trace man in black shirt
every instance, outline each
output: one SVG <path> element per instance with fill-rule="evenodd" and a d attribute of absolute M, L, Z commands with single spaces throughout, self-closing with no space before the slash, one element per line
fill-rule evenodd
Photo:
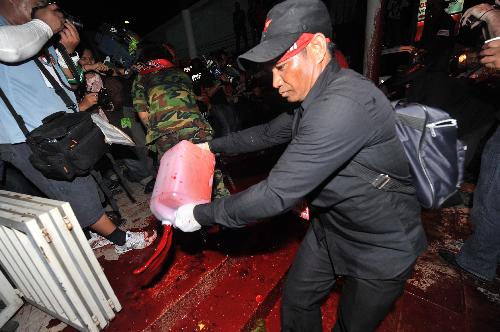
<path fill-rule="evenodd" d="M 368 80 L 353 71 L 340 68 L 332 55 L 331 24 L 327 9 L 320 0 L 288 0 L 275 6 L 268 14 L 261 43 L 241 56 L 238 61 L 272 62 L 273 85 L 288 102 L 300 102 L 300 107 L 292 114 L 284 113 L 268 124 L 247 129 L 212 141 L 204 146 L 214 152 L 235 153 L 249 152 L 288 142 L 288 146 L 270 173 L 267 179 L 237 194 L 202 205 L 187 204 L 178 209 L 174 226 L 184 231 L 196 231 L 203 225 L 221 224 L 227 227 L 242 227 L 256 220 L 280 214 L 289 210 L 305 197 L 310 201 L 313 220 L 288 274 L 282 301 L 282 331 L 322 331 L 320 306 L 334 285 L 337 276 L 345 276 L 335 331 L 373 331 L 390 310 L 394 302 L 401 294 L 417 257 L 426 247 L 426 241 L 420 219 L 420 206 L 412 190 L 400 191 L 394 184 L 394 178 L 412 188 L 408 164 L 401 143 L 396 135 L 392 107 L 383 94 Z M 381 181 L 366 182 L 359 174 L 360 164 L 381 173 Z"/>

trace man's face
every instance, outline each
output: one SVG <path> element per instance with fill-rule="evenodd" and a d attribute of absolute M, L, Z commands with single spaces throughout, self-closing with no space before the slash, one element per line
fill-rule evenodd
<path fill-rule="evenodd" d="M 31 16 L 33 8 L 40 6 L 44 6 L 48 5 L 46 0 L 39 1 L 41 0 L 17 0 L 20 4 L 20 8 L 26 16 L 27 17 L 27 21 L 31 20 Z"/>
<path fill-rule="evenodd" d="M 32 9 L 39 4 L 40 0 L 13 0 L 12 2 L 8 2 L 12 7 L 11 14 L 8 15 L 7 20 L 12 24 L 23 24 L 29 22 L 31 18 Z"/>
<path fill-rule="evenodd" d="M 290 102 L 300 102 L 304 100 L 312 87 L 313 83 L 313 63 L 312 58 L 307 56 L 307 49 L 304 49 L 303 51 L 288 59 L 273 66 L 272 70 L 273 76 L 273 87 L 277 89 L 281 96 L 285 98 Z"/>

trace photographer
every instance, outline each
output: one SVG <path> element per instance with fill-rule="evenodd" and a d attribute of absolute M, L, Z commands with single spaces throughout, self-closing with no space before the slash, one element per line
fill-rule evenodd
<path fill-rule="evenodd" d="M 420 47 L 427 51 L 426 61 L 429 65 L 438 66 L 446 66 L 448 61 L 452 54 L 455 41 L 455 29 L 456 23 L 446 11 L 448 3 L 446 0 L 428 0 L 426 6 L 424 28 L 422 32 L 422 36 L 419 42 Z"/>
<path fill-rule="evenodd" d="M 470 8 L 465 12 L 461 19 L 460 25 L 467 26 L 473 29 L 485 23 L 488 34 L 487 33 L 488 38 L 495 38 L 500 36 L 500 27 L 499 10 L 493 6 L 489 4 L 483 3 Z"/>
<path fill-rule="evenodd" d="M 86 48 L 82 51 L 78 62 L 85 73 L 85 79 L 86 83 L 85 90 L 79 104 L 81 112 L 91 109 L 93 106 L 98 104 L 99 98 L 99 92 L 104 88 L 103 82 L 101 77 L 101 73 L 106 73 L 111 70 L 108 66 L 100 62 L 96 62 L 93 53 L 90 49 Z M 101 107 L 105 107 L 105 105 L 100 105 Z"/>
<path fill-rule="evenodd" d="M 198 67 L 202 67 L 202 73 L 200 78 L 196 85 L 200 86 L 201 96 L 199 100 L 204 101 L 208 98 L 208 107 L 207 118 L 215 132 L 215 137 L 226 136 L 229 132 L 238 131 L 241 127 L 241 122 L 240 115 L 243 113 L 239 107 L 237 111 L 235 105 L 238 99 L 235 93 L 240 81 L 244 76 L 240 74 L 238 70 L 228 64 L 229 59 L 224 51 L 223 50 L 211 54 L 207 57 L 203 56 L 203 60 L 193 59 L 193 69 L 197 69 Z"/>
<path fill-rule="evenodd" d="M 41 191 L 50 198 L 69 202 L 82 228 L 87 227 L 104 236 L 109 241 L 113 243 L 118 254 L 134 249 L 141 249 L 149 246 L 156 237 L 156 232 L 151 236 L 144 232 L 126 232 L 116 227 L 106 215 L 100 201 L 96 183 L 90 175 L 77 177 L 69 181 L 61 181 L 48 178 L 32 165 L 30 158 L 32 152 L 26 141 L 26 137 L 4 102 L 0 100 L 0 158 L 14 166 Z M 54 88 L 38 68 L 44 68 L 54 77 L 55 81 L 59 80 L 62 86 L 62 90 L 75 105 L 76 100 L 72 91 L 67 88 L 67 82 L 60 66 L 55 60 L 57 56 L 54 48 L 49 45 L 47 56 L 30 59 L 21 63 L 9 64 L 0 63 L 0 87 L 15 110 L 23 119 L 29 132 L 42 125 L 42 119 L 59 111 L 70 111 L 65 103 L 56 93 Z M 0 0 L 0 26 L 19 25 L 29 22 L 34 8 L 33 1 L 29 0 L 12 1 L 8 0 Z M 75 31 L 70 23 L 66 22 L 65 27 L 68 31 L 61 31 L 61 42 L 66 44 L 69 52 L 74 52 Z"/>
<path fill-rule="evenodd" d="M 105 110 L 110 111 L 114 109 L 114 104 L 111 97 L 114 91 L 109 91 L 107 90 L 103 81 L 103 77 L 120 76 L 124 76 L 125 68 L 113 68 L 102 62 L 97 62 L 93 53 L 89 48 L 85 48 L 81 51 L 81 55 L 79 58 L 78 63 L 85 74 L 86 89 L 80 105 L 81 110 L 84 110 L 98 104 L 99 107 Z"/>
<path fill-rule="evenodd" d="M 19 62 L 27 59 L 39 52 L 40 50 L 54 34 L 62 31 L 64 27 L 64 16 L 58 9 L 57 5 L 53 4 L 35 11 L 33 14 L 33 19 L 29 22 L 20 25 L 4 26 L 0 27 L 0 61 L 7 62 Z"/>
<path fill-rule="evenodd" d="M 481 58 L 480 62 L 488 68 L 499 69 L 500 67 L 500 10 L 489 4 L 479 4 L 479 5 L 469 8 L 464 14 L 461 20 L 461 24 L 465 26 L 470 26 L 471 29 L 484 23 L 486 23 L 487 39 L 480 54 Z"/>
<path fill-rule="evenodd" d="M 498 126 L 494 133 L 487 142 L 482 154 L 479 178 L 474 195 L 473 207 L 470 216 L 474 226 L 473 233 L 467 239 L 457 255 L 445 249 L 439 250 L 439 255 L 449 264 L 462 271 L 474 279 L 483 282 L 491 282 L 496 276 L 497 267 L 500 262 L 500 211 L 497 206 L 500 199 L 500 149 L 500 130 Z M 489 4 L 480 4 L 467 10 L 460 24 L 474 27 L 486 22 L 490 40 L 486 41 L 481 52 L 481 63 L 487 67 L 500 71 L 500 11 Z"/>
<path fill-rule="evenodd" d="M 194 64 L 194 69 L 198 69 L 200 65 L 203 69 L 201 70 L 202 74 L 200 84 L 202 92 L 202 95 L 208 96 L 209 100 L 209 111 L 213 105 L 224 105 L 228 103 L 224 88 L 226 84 L 229 84 L 229 77 L 223 73 L 223 72 L 215 54 L 211 54 L 207 57 L 203 56 L 203 60 L 199 62 L 195 59 L 193 60 Z"/>
<path fill-rule="evenodd" d="M 81 53 L 79 63 L 85 73 L 86 83 L 85 90 L 79 104 L 82 111 L 97 111 L 102 116 L 106 118 L 110 123 L 124 131 L 132 138 L 137 145 L 135 147 L 121 146 L 111 146 L 111 153 L 115 159 L 126 166 L 124 174 L 128 180 L 146 185 L 152 178 L 153 169 L 144 144 L 144 130 L 136 118 L 131 109 L 131 99 L 130 84 L 127 84 L 118 72 L 101 62 L 97 62 L 92 51 L 88 48 L 84 48 Z M 111 183 L 110 186 L 114 187 L 116 183 Z M 121 124 L 126 123 L 126 128 Z M 124 114 L 127 109 L 127 115 Z M 108 171 L 104 174 L 110 174 Z"/>

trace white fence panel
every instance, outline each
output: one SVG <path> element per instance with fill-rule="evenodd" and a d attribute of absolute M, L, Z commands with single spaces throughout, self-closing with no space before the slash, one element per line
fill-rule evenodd
<path fill-rule="evenodd" d="M 121 306 L 102 270 L 71 208 L 69 203 L 4 191 L 0 191 L 0 263 L 26 301 L 55 317 L 81 331 L 98 331 L 107 326 L 108 322 L 114 318 L 116 312 L 121 311 Z"/>

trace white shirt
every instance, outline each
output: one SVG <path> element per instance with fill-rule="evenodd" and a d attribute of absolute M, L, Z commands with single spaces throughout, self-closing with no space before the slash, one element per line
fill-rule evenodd
<path fill-rule="evenodd" d="M 52 37 L 53 33 L 52 29 L 44 22 L 38 19 L 34 19 L 31 21 L 21 25 L 5 25 L 0 27 L 0 61 L 5 62 L 19 62 L 27 59 L 37 54 L 46 42 Z"/>

